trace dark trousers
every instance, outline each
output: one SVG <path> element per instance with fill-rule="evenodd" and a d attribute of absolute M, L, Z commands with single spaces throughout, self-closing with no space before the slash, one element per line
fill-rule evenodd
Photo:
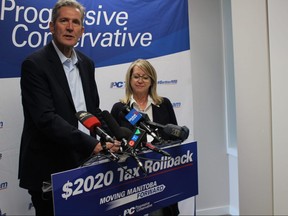
<path fill-rule="evenodd" d="M 179 211 L 178 207 L 178 203 L 174 203 L 176 204 L 173 204 L 169 206 L 159 209 L 149 213 L 149 216 L 178 216 L 180 212 Z"/>
<path fill-rule="evenodd" d="M 178 203 L 176 203 L 171 205 L 167 207 L 164 207 L 163 210 L 165 216 L 171 215 L 169 216 L 178 216 L 180 212 L 179 211 L 178 207 Z"/>
<path fill-rule="evenodd" d="M 52 192 L 43 193 L 42 191 L 34 191 L 28 190 L 28 192 L 31 196 L 31 198 L 34 208 L 35 208 L 36 216 L 53 216 L 54 214 L 53 203 Z"/>

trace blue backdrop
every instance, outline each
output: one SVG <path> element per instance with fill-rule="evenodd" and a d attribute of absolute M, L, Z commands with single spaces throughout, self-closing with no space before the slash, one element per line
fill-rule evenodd
<path fill-rule="evenodd" d="M 147 0 L 143 1 L 135 0 L 111 0 L 85 1 L 81 1 L 86 8 L 86 12 L 84 24 L 86 31 L 76 47 L 82 51 L 92 57 L 95 62 L 97 67 L 119 64 L 133 61 L 137 55 L 147 59 L 179 52 L 189 50 L 188 5 L 187 0 L 176 1 L 174 0 Z M 49 32 L 49 22 L 51 15 L 51 9 L 56 1 L 14 0 L 3 0 L 0 17 L 1 40 L 0 43 L 0 78 L 16 77 L 20 77 L 20 64 L 27 55 L 46 44 L 51 40 L 51 35 Z"/>
<path fill-rule="evenodd" d="M 113 103 L 123 97 L 125 73 L 130 62 L 138 58 L 147 58 L 157 70 L 158 82 L 157 90 L 161 96 L 169 97 L 173 105 L 179 125 L 185 125 L 189 127 L 191 133 L 193 133 L 193 113 L 191 77 L 191 54 L 189 41 L 188 14 L 188 0 L 79 0 L 86 8 L 85 23 L 85 32 L 76 47 L 92 58 L 96 64 L 95 73 L 95 78 L 101 99 L 101 109 L 110 110 Z M 18 173 L 18 163 L 21 135 L 23 127 L 23 114 L 21 102 L 20 75 L 21 63 L 26 56 L 47 44 L 51 39 L 49 28 L 52 8 L 56 0 L 39 1 L 31 0 L 1 0 L 0 9 L 0 102 L 0 215 L 34 215 L 34 209 L 29 195 L 26 190 L 19 188 Z M 184 200 L 180 210 L 187 215 L 191 215 L 194 206 L 189 201 Z M 194 135 L 190 134 L 190 142 Z"/>

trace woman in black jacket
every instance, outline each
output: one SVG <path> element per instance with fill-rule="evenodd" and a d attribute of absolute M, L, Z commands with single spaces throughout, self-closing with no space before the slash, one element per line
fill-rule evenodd
<path fill-rule="evenodd" d="M 169 124 L 173 124 L 177 125 L 177 121 L 173 107 L 169 99 L 165 97 L 162 97 L 157 94 L 157 74 L 155 69 L 149 61 L 142 59 L 138 59 L 131 64 L 127 71 L 125 80 L 126 84 L 125 89 L 125 97 L 118 102 L 113 105 L 111 112 L 112 116 L 117 120 L 118 124 L 122 127 L 126 127 L 132 130 L 134 126 L 129 123 L 124 116 L 123 113 L 126 105 L 131 109 L 134 109 L 142 113 L 147 114 L 150 120 L 156 123 L 163 125 Z M 173 216 L 179 214 L 178 206 L 176 202 L 176 204 L 171 205 L 150 213 L 149 215 L 158 215 Z M 164 133 L 159 128 L 158 134 L 165 140 L 169 138 Z M 148 142 L 152 142 L 153 138 L 148 135 L 147 140 Z"/>

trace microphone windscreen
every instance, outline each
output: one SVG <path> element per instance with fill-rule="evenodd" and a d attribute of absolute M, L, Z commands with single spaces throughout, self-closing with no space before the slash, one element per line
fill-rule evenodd
<path fill-rule="evenodd" d="M 84 111 L 80 111 L 75 114 L 77 118 L 81 123 L 82 124 L 88 129 L 91 130 L 96 126 L 96 127 L 100 127 L 101 125 L 101 123 L 98 118 L 97 118 L 88 112 Z"/>
<path fill-rule="evenodd" d="M 149 117 L 146 113 L 142 113 L 141 111 L 142 118 L 143 118 L 145 122 L 151 122 Z"/>
<path fill-rule="evenodd" d="M 123 114 L 128 114 L 131 110 L 131 109 L 128 105 L 124 105 L 126 106 L 123 106 L 120 112 L 125 113 Z"/>
<path fill-rule="evenodd" d="M 82 122 L 83 125 L 90 130 L 91 130 L 95 127 L 99 127 L 101 126 L 101 122 L 94 116 L 93 116 L 89 118 L 88 118 Z"/>
<path fill-rule="evenodd" d="M 102 111 L 102 116 L 104 120 L 108 126 L 112 133 L 117 139 L 121 139 L 124 138 L 124 134 L 123 136 L 122 131 L 118 123 L 117 122 L 110 113 L 106 110 Z"/>
<path fill-rule="evenodd" d="M 129 129 L 125 127 L 120 127 L 121 131 L 120 129 L 121 133 L 121 135 L 122 137 L 120 138 L 125 138 L 127 140 L 132 136 L 133 132 Z"/>
<path fill-rule="evenodd" d="M 181 127 L 177 125 L 169 124 L 168 124 L 164 127 L 163 131 L 164 133 L 172 138 L 178 138 L 182 140 L 183 141 L 187 139 L 189 135 L 189 129 L 185 126 Z"/>
<path fill-rule="evenodd" d="M 163 130 L 164 134 L 165 133 L 168 135 L 178 137 L 180 137 L 181 133 L 181 127 L 177 125 L 170 124 L 166 124 Z"/>
<path fill-rule="evenodd" d="M 126 121 L 129 121 L 126 119 L 126 115 L 129 114 L 131 110 L 129 106 L 127 105 L 123 106 L 120 110 L 120 111 L 118 115 L 118 119 L 121 119 L 122 121 L 122 119 Z"/>
<path fill-rule="evenodd" d="M 189 135 L 189 131 L 190 132 L 188 127 L 184 126 L 182 126 L 182 134 L 181 138 L 183 141 L 187 139 Z"/>
<path fill-rule="evenodd" d="M 127 120 L 125 117 L 125 113 L 121 111 L 120 111 L 118 115 L 118 118 L 122 120 L 124 119 L 126 122 Z"/>

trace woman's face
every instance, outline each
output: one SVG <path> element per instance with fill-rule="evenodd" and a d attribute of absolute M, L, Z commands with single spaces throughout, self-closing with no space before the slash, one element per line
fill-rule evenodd
<path fill-rule="evenodd" d="M 133 91 L 133 94 L 144 95 L 148 95 L 150 86 L 151 86 L 151 79 L 140 67 L 136 66 L 133 69 L 133 71 L 130 80 L 131 87 Z"/>

